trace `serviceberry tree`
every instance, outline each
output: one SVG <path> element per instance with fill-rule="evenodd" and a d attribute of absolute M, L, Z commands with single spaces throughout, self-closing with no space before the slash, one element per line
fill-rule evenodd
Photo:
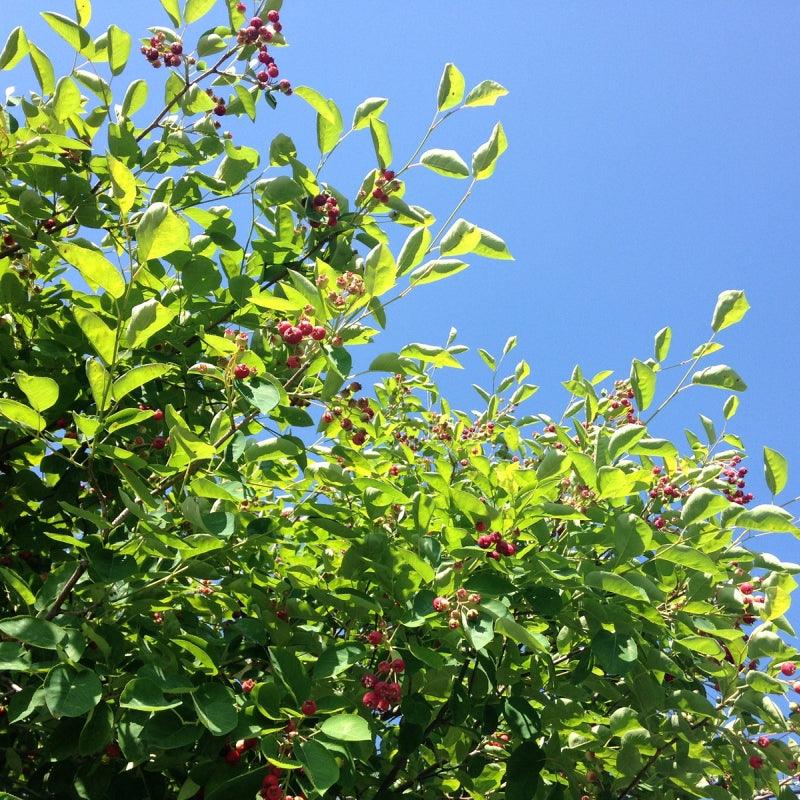
<path fill-rule="evenodd" d="M 0 798 L 294 799 L 491 798 L 498 800 L 752 798 L 790 797 L 797 768 L 796 707 L 785 705 L 800 657 L 786 614 L 800 567 L 745 547 L 753 535 L 800 532 L 786 505 L 753 502 L 744 445 L 729 426 L 745 383 L 730 366 L 700 366 L 719 349 L 716 334 L 742 319 L 749 307 L 742 291 L 723 292 L 712 315 L 712 335 L 687 358 L 669 364 L 670 329 L 657 333 L 653 357 L 634 359 L 628 379 L 572 372 L 565 409 L 554 416 L 520 411 L 536 392 L 525 360 L 506 370 L 515 338 L 497 356 L 479 351 L 492 376 L 477 411 L 457 411 L 438 392 L 437 369 L 459 366 L 455 331 L 443 346 L 413 342 L 353 373 L 351 350 L 377 339 L 394 301 L 467 268 L 463 255 L 510 259 L 503 239 L 458 215 L 478 182 L 490 177 L 507 144 L 500 123 L 467 162 L 454 150 L 431 147 L 433 134 L 458 111 L 495 104 L 507 90 L 488 79 L 466 92 L 464 76 L 452 63 L 444 67 L 433 121 L 409 158 L 395 162 L 382 97 L 358 105 L 347 130 L 336 102 L 281 77 L 277 54 L 284 43 L 280 3 L 160 0 L 172 28 L 157 24 L 135 39 L 116 25 L 92 39 L 90 0 L 76 0 L 76 19 L 46 11 L 43 18 L 76 52 L 75 68 L 59 78 L 51 59 L 17 27 L 0 55 L 3 70 L 29 58 L 39 89 L 8 98 L 0 116 L 0 468 L 4 480 L 0 516 Z M 720 432 L 708 416 L 682 447 L 658 436 L 656 416 L 684 392 L 704 385 L 728 391 Z M 463 197 L 442 224 L 407 195 L 407 179 L 421 168 L 467 183 Z M 375 162 L 352 166 L 361 186 L 352 198 L 324 180 L 327 158 L 350 134 L 371 136 Z M 273 131 L 291 94 L 314 109 L 321 162 L 307 166 L 290 137 Z M 268 152 L 232 143 L 228 125 L 239 117 L 271 131 Z M 787 484 L 786 460 L 768 448 L 762 458 L 769 491 L 777 496 Z"/>

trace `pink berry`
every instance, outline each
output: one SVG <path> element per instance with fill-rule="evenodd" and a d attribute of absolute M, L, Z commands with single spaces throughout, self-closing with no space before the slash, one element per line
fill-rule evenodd
<path fill-rule="evenodd" d="M 316 341 L 323 341 L 326 337 L 326 331 L 324 327 L 320 326 L 314 326 L 310 334 L 311 338 Z"/>
<path fill-rule="evenodd" d="M 796 671 L 796 664 L 791 661 L 782 663 L 780 669 L 781 673 L 785 676 L 792 676 Z"/>
<path fill-rule="evenodd" d="M 433 599 L 432 604 L 434 609 L 439 612 L 447 610 L 449 607 L 449 602 L 447 598 L 439 596 Z"/>
<path fill-rule="evenodd" d="M 301 332 L 305 336 L 309 336 L 312 332 L 314 327 L 310 321 L 306 320 L 302 320 L 298 323 L 297 327 Z"/>
<path fill-rule="evenodd" d="M 768 747 L 770 743 L 770 739 L 766 736 L 761 736 L 757 738 L 757 743 L 759 747 L 764 748 Z"/>
<path fill-rule="evenodd" d="M 740 592 L 745 595 L 748 595 L 752 593 L 754 588 L 752 583 L 748 582 L 740 584 L 739 589 Z"/>
<path fill-rule="evenodd" d="M 252 679 L 247 679 L 242 682 L 241 686 L 242 690 L 245 694 L 249 694 L 255 686 L 255 681 Z"/>
<path fill-rule="evenodd" d="M 255 16 L 250 20 L 249 27 L 253 28 L 258 29 L 264 25 L 263 20 L 259 17 Z"/>
<path fill-rule="evenodd" d="M 376 646 L 382 643 L 384 638 L 382 632 L 377 630 L 369 632 L 366 637 L 368 642 L 374 646 Z"/>
<path fill-rule="evenodd" d="M 267 15 L 269 22 L 274 24 L 278 22 L 280 17 L 278 10 L 270 10 Z"/>
<path fill-rule="evenodd" d="M 246 11 L 246 7 L 245 3 L 241 2 L 240 2 L 236 5 L 236 9 L 239 13 L 243 13 Z"/>

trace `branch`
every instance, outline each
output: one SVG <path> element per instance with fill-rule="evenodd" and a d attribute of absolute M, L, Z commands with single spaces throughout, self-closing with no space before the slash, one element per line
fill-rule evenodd
<path fill-rule="evenodd" d="M 50 620 L 57 616 L 63 604 L 67 599 L 74 587 L 86 571 L 88 567 L 88 560 L 81 560 L 72 574 L 51 606 L 44 615 L 44 619 Z"/>

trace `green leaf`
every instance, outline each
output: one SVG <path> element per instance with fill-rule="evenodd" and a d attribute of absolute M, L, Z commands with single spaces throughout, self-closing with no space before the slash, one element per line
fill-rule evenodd
<path fill-rule="evenodd" d="M 530 800 L 538 795 L 538 789 L 540 785 L 539 775 L 546 761 L 546 755 L 533 738 L 522 742 L 513 751 L 506 764 L 505 775 L 506 786 L 504 794 L 505 800 Z"/>
<path fill-rule="evenodd" d="M 339 140 L 344 129 L 344 125 L 340 110 L 334 101 L 331 99 L 327 101 L 333 122 L 327 117 L 320 114 L 317 117 L 317 140 L 320 151 L 323 155 L 328 154 L 335 147 Z"/>
<path fill-rule="evenodd" d="M 593 571 L 584 576 L 584 581 L 587 585 L 631 599 L 645 601 L 649 600 L 647 593 L 640 587 L 633 584 L 620 575 L 613 573 L 602 571 Z"/>
<path fill-rule="evenodd" d="M 379 118 L 374 116 L 369 119 L 369 124 L 374 148 L 379 165 L 382 169 L 386 169 L 391 163 L 393 155 L 388 126 L 386 122 Z"/>
<path fill-rule="evenodd" d="M 672 331 L 670 327 L 664 327 L 655 335 L 655 346 L 654 348 L 655 360 L 660 363 L 664 361 L 667 357 L 670 349 L 672 338 Z"/>
<path fill-rule="evenodd" d="M 56 118 L 60 122 L 65 122 L 72 116 L 81 110 L 82 102 L 80 92 L 74 81 L 68 77 L 62 77 L 58 82 L 56 86 L 53 101 L 53 106 Z"/>
<path fill-rule="evenodd" d="M 611 436 L 608 442 L 608 453 L 609 457 L 612 461 L 625 452 L 626 452 L 645 436 L 646 430 L 644 426 L 632 424 L 626 424 L 617 429 Z"/>
<path fill-rule="evenodd" d="M 51 714 L 55 717 L 78 717 L 82 716 L 94 708 L 100 700 L 102 695 L 102 689 L 100 681 L 96 673 L 88 669 L 76 669 L 66 664 L 58 664 L 49 671 L 44 683 L 44 697 Z"/>
<path fill-rule="evenodd" d="M 694 373 L 692 377 L 692 383 L 698 385 L 703 385 L 740 392 L 746 390 L 747 386 L 738 374 L 730 367 L 726 365 L 716 365 L 704 369 Z"/>
<path fill-rule="evenodd" d="M 99 251 L 88 246 L 74 242 L 60 242 L 55 246 L 62 258 L 68 263 L 76 267 L 83 277 L 93 290 L 101 287 L 117 300 L 125 294 L 126 286 L 124 278 L 113 264 Z"/>
<path fill-rule="evenodd" d="M 55 88 L 55 75 L 52 63 L 46 54 L 31 42 L 29 45 L 29 55 L 32 67 L 37 80 L 42 90 L 43 95 L 48 95 L 53 93 Z"/>
<path fill-rule="evenodd" d="M 254 96 L 246 87 L 236 83 L 235 87 L 234 87 L 238 98 L 241 103 L 244 110 L 251 121 L 255 121 L 256 117 L 256 104 Z M 220 43 L 222 46 L 218 49 L 224 49 L 224 41 L 220 39 Z"/>
<path fill-rule="evenodd" d="M 713 331 L 717 332 L 737 323 L 744 317 L 750 307 L 743 290 L 728 290 L 719 295 L 713 314 L 711 325 Z"/>
<path fill-rule="evenodd" d="M 31 606 L 35 604 L 35 597 L 27 585 L 17 573 L 4 567 L 0 567 L 0 576 L 2 576 L 4 583 L 15 591 L 26 605 Z"/>
<path fill-rule="evenodd" d="M 396 285 L 397 267 L 391 252 L 387 246 L 379 243 L 367 254 L 364 264 L 364 281 L 366 290 L 369 296 L 380 297 Z"/>
<path fill-rule="evenodd" d="M 464 76 L 455 65 L 451 63 L 447 63 L 444 68 L 439 84 L 437 96 L 437 105 L 439 111 L 445 111 L 458 105 L 464 96 L 465 84 Z"/>
<path fill-rule="evenodd" d="M 593 655 L 598 663 L 607 674 L 621 675 L 630 671 L 638 656 L 638 648 L 634 639 L 629 634 L 618 632 L 612 632 L 602 629 L 593 638 L 591 642 Z"/>
<path fill-rule="evenodd" d="M 113 24 L 108 28 L 108 34 L 109 62 L 112 74 L 116 76 L 124 70 L 130 55 L 132 41 L 131 35 L 117 26 Z"/>
<path fill-rule="evenodd" d="M 684 545 L 669 545 L 655 553 L 654 558 L 672 563 L 702 572 L 707 573 L 714 573 L 716 570 L 716 566 L 710 558 L 695 548 Z"/>
<path fill-rule="evenodd" d="M 185 23 L 190 24 L 200 19 L 214 7 L 216 0 L 187 0 L 184 13 Z"/>
<path fill-rule="evenodd" d="M 137 186 L 135 177 L 131 170 L 121 161 L 116 158 L 112 155 L 107 155 L 107 161 L 114 195 L 122 212 L 127 213 L 133 206 L 135 202 L 137 194 Z"/>
<path fill-rule="evenodd" d="M 425 256 L 432 239 L 432 235 L 427 227 L 417 227 L 409 235 L 403 245 L 398 256 L 397 265 L 399 275 L 403 274 L 420 263 Z"/>
<path fill-rule="evenodd" d="M 150 205 L 142 215 L 137 226 L 136 235 L 139 259 L 143 262 L 152 259 L 160 258 L 176 252 L 190 250 L 189 241 L 190 234 L 188 222 L 173 211 L 169 206 L 162 202 L 157 202 Z"/>
<path fill-rule="evenodd" d="M 413 271 L 410 276 L 410 282 L 415 285 L 422 285 L 438 281 L 452 276 L 468 267 L 468 263 L 455 259 L 451 259 L 441 258 L 432 260 L 427 262 Z"/>
<path fill-rule="evenodd" d="M 78 306 L 73 306 L 72 311 L 77 323 L 93 348 L 104 360 L 108 364 L 113 363 L 115 352 L 115 333 L 93 312 Z"/>
<path fill-rule="evenodd" d="M 440 347 L 419 343 L 412 343 L 401 349 L 399 355 L 405 358 L 417 359 L 426 363 L 430 363 L 437 367 L 445 367 L 462 368 L 461 364 L 446 350 Z"/>
<path fill-rule="evenodd" d="M 178 0 L 160 0 L 162 6 L 167 13 L 174 26 L 179 26 L 181 22 L 179 4 Z"/>
<path fill-rule="evenodd" d="M 46 620 L 32 617 L 21 616 L 0 620 L 0 631 L 14 639 L 39 648 L 55 650 L 64 639 L 66 635 L 66 631 L 53 623 Z"/>
<path fill-rule="evenodd" d="M 123 339 L 125 346 L 134 349 L 145 343 L 148 339 L 168 325 L 178 313 L 177 309 L 172 306 L 166 307 L 153 298 L 133 307 L 130 318 Z"/>
<path fill-rule="evenodd" d="M 476 254 L 487 258 L 503 260 L 513 260 L 513 257 L 509 251 L 505 242 L 497 235 L 489 231 L 479 227 L 480 239 L 478 243 L 472 251 Z"/>
<path fill-rule="evenodd" d="M 58 399 L 59 391 L 58 383 L 51 378 L 29 375 L 21 372 L 14 376 L 18 386 L 25 395 L 32 408 L 39 412 L 44 411 L 53 406 Z"/>
<path fill-rule="evenodd" d="M 148 94 L 148 85 L 146 81 L 142 79 L 137 79 L 131 83 L 126 91 L 122 104 L 122 113 L 125 117 L 129 117 L 144 106 L 147 100 Z"/>
<path fill-rule="evenodd" d="M 720 658 L 724 656 L 724 651 L 721 645 L 715 640 L 709 637 L 696 635 L 675 639 L 675 643 L 680 645 L 692 651 L 715 658 Z"/>
<path fill-rule="evenodd" d="M 775 495 L 781 492 L 786 485 L 788 478 L 788 463 L 786 458 L 782 454 L 775 450 L 765 446 L 763 450 L 764 473 L 766 482 L 771 494 Z"/>
<path fill-rule="evenodd" d="M 277 176 L 276 178 L 264 180 L 260 185 L 262 189 L 264 200 L 271 205 L 283 205 L 300 199 L 304 197 L 305 193 L 302 188 L 298 183 L 288 176 Z"/>
<path fill-rule="evenodd" d="M 33 409 L 17 401 L 0 397 L 0 414 L 13 422 L 34 430 L 38 432 L 44 429 L 45 425 L 45 421 L 41 415 Z"/>
<path fill-rule="evenodd" d="M 630 376 L 631 384 L 635 394 L 636 403 L 641 410 L 647 409 L 651 404 L 655 395 L 656 381 L 656 374 L 652 368 L 638 359 L 634 359 L 632 363 Z"/>
<path fill-rule="evenodd" d="M 307 776 L 318 793 L 322 795 L 339 780 L 339 766 L 330 751 L 317 741 L 310 739 L 296 747 L 295 753 L 298 759 L 303 765 Z"/>
<path fill-rule="evenodd" d="M 85 27 L 91 21 L 92 11 L 91 0 L 75 0 L 75 7 L 78 24 Z"/>
<path fill-rule="evenodd" d="M 379 97 L 370 97 L 361 103 L 355 110 L 351 127 L 355 130 L 366 128 L 369 124 L 370 119 L 374 117 L 379 117 L 388 103 L 388 99 Z"/>
<path fill-rule="evenodd" d="M 800 534 L 800 529 L 795 525 L 793 515 L 779 506 L 768 504 L 763 504 L 744 511 L 736 516 L 734 523 L 737 527 L 753 530 L 772 532 L 789 532 L 795 534 Z"/>
<path fill-rule="evenodd" d="M 151 713 L 170 709 L 181 705 L 181 700 L 169 701 L 164 697 L 162 689 L 157 682 L 149 678 L 136 678 L 129 681 L 123 689 L 119 699 L 120 708 L 129 708 L 133 710 Z"/>
<path fill-rule="evenodd" d="M 468 177 L 470 173 L 468 165 L 455 150 L 451 150 L 435 148 L 425 151 L 420 158 L 420 163 L 435 172 L 446 177 L 457 178 L 464 178 Z"/>
<path fill-rule="evenodd" d="M 464 104 L 467 107 L 491 106 L 495 104 L 499 98 L 508 94 L 508 90 L 500 84 L 492 80 L 484 80 L 474 87 L 468 94 Z"/>
<path fill-rule="evenodd" d="M 61 14 L 50 12 L 41 12 L 41 15 L 52 29 L 68 43 L 74 49 L 79 52 L 88 48 L 91 44 L 91 38 L 88 32 L 74 21 Z"/>
<path fill-rule="evenodd" d="M 350 714 L 339 714 L 327 718 L 317 727 L 321 732 L 330 738 L 341 741 L 369 741 L 373 738 L 367 721 L 358 715 Z"/>
<path fill-rule="evenodd" d="M 507 637 L 518 644 L 523 645 L 532 651 L 547 652 L 548 648 L 548 644 L 547 639 L 540 634 L 534 634 L 522 625 L 514 620 L 511 616 L 502 616 L 495 621 L 494 626 L 496 633 Z"/>
<path fill-rule="evenodd" d="M 248 400 L 251 405 L 259 410 L 262 415 L 267 415 L 275 408 L 279 405 L 281 398 L 281 392 L 279 388 L 269 380 L 261 380 L 259 381 L 252 381 L 246 384 L 237 383 L 236 387 L 239 393 Z"/>
<path fill-rule="evenodd" d="M 472 164 L 472 174 L 476 180 L 482 180 L 491 176 L 494 172 L 498 160 L 507 148 L 507 139 L 502 124 L 498 122 L 493 129 L 488 141 L 477 149 L 473 155 Z"/>
<path fill-rule="evenodd" d="M 147 364 L 134 367 L 113 382 L 112 395 L 115 401 L 119 401 L 132 391 L 155 379 L 162 377 L 170 372 L 173 368 L 173 364 L 160 364 Z"/>
<path fill-rule="evenodd" d="M 90 388 L 98 411 L 102 412 L 108 407 L 111 397 L 111 378 L 108 372 L 102 364 L 96 359 L 88 359 L 85 366 Z"/>
<path fill-rule="evenodd" d="M 9 70 L 16 66 L 25 56 L 29 54 L 29 44 L 23 28 L 18 26 L 11 31 L 5 43 L 2 53 L 0 53 L 0 69 Z"/>
<path fill-rule="evenodd" d="M 293 93 L 301 98 L 306 102 L 319 114 L 323 117 L 331 124 L 336 124 L 336 118 L 334 113 L 328 103 L 328 101 L 319 91 L 307 86 L 299 86 L 293 88 Z"/>
<path fill-rule="evenodd" d="M 95 707 L 81 730 L 78 746 L 79 755 L 89 756 L 99 752 L 112 740 L 113 723 L 114 719 L 112 709 L 105 703 L 101 703 Z"/>
<path fill-rule="evenodd" d="M 705 487 L 699 487 L 694 489 L 684 504 L 681 514 L 681 521 L 684 526 L 697 522 L 703 521 L 729 508 L 731 504 L 725 497 Z"/>
<path fill-rule="evenodd" d="M 723 406 L 723 415 L 726 420 L 731 419 L 735 414 L 738 409 L 739 403 L 739 398 L 735 395 L 731 395 L 726 400 Z"/>
<path fill-rule="evenodd" d="M 451 226 L 441 239 L 440 246 L 440 252 L 444 255 L 458 255 L 473 252 L 475 248 L 479 243 L 481 239 L 481 233 L 477 226 L 465 220 L 460 218 Z"/>
<path fill-rule="evenodd" d="M 206 683 L 199 687 L 191 696 L 200 722 L 205 727 L 215 736 L 222 736 L 233 730 L 237 726 L 238 718 L 233 692 L 229 688 L 218 683 Z"/>

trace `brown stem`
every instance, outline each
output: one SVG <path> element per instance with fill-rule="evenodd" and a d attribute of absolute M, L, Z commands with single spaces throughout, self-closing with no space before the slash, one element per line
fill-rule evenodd
<path fill-rule="evenodd" d="M 44 619 L 50 620 L 57 616 L 63 604 L 67 599 L 74 587 L 86 571 L 88 567 L 88 560 L 81 560 L 55 600 L 44 616 Z"/>

